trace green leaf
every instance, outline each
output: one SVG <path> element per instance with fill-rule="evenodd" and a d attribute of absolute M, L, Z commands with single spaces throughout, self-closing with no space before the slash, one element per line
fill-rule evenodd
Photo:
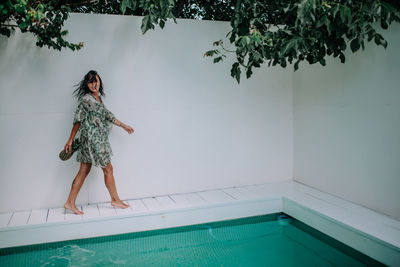
<path fill-rule="evenodd" d="M 315 16 L 316 4 L 316 0 L 303 0 L 296 6 L 298 6 L 297 15 L 297 19 L 300 20 L 301 24 L 302 24 L 306 21 L 311 20 L 313 23 L 315 20 Z"/>
<path fill-rule="evenodd" d="M 327 19 L 326 22 L 325 22 L 328 33 L 330 36 L 332 34 L 332 30 L 333 30 L 331 22 Z"/>
<path fill-rule="evenodd" d="M 387 41 L 383 38 L 383 36 L 378 33 L 376 33 L 375 36 L 375 40 L 374 40 L 376 45 L 380 45 L 384 47 L 386 50 L 387 45 Z"/>
<path fill-rule="evenodd" d="M 299 67 L 299 64 L 301 60 L 300 59 L 296 61 L 294 65 L 294 71 L 297 71 Z"/>
<path fill-rule="evenodd" d="M 382 46 L 386 49 L 388 45 L 387 41 L 383 39 L 382 38 L 380 42 Z"/>
<path fill-rule="evenodd" d="M 385 18 L 382 17 L 381 19 L 381 23 L 380 24 L 383 29 L 388 29 L 388 24 Z"/>
<path fill-rule="evenodd" d="M 341 63 L 345 63 L 345 55 L 341 52 L 340 51 L 339 57 L 341 61 Z"/>
<path fill-rule="evenodd" d="M 382 45 L 386 50 L 387 46 L 387 42 L 380 34 L 376 33 L 374 41 L 375 41 L 376 45 Z"/>
<path fill-rule="evenodd" d="M 327 19 L 326 15 L 324 15 L 316 21 L 316 27 L 319 28 L 322 26 L 326 24 L 327 20 Z"/>
<path fill-rule="evenodd" d="M 262 57 L 260 53 L 256 51 L 254 51 L 253 54 L 254 61 L 258 62 Z"/>
<path fill-rule="evenodd" d="M 206 56 L 215 56 L 213 55 L 218 53 L 218 50 L 209 50 L 204 54 L 204 58 Z"/>
<path fill-rule="evenodd" d="M 165 21 L 164 20 L 160 20 L 159 24 L 161 29 L 163 29 L 165 25 Z"/>
<path fill-rule="evenodd" d="M 241 42 L 243 46 L 245 46 L 249 45 L 251 41 L 249 37 L 247 36 L 241 36 Z"/>
<path fill-rule="evenodd" d="M 340 9 L 340 8 L 339 4 L 336 4 L 332 11 L 332 14 L 334 18 L 335 18 L 337 14 Z"/>
<path fill-rule="evenodd" d="M 237 82 L 240 83 L 240 75 L 241 71 L 239 67 L 239 63 L 237 62 L 236 62 L 232 65 L 231 72 L 231 76 L 235 78 L 236 78 Z"/>
<path fill-rule="evenodd" d="M 237 69 L 239 65 L 240 64 L 236 62 L 232 65 L 231 71 L 231 75 L 233 78 L 236 74 Z"/>
<path fill-rule="evenodd" d="M 252 71 L 251 66 L 247 69 L 246 73 L 246 77 L 247 79 L 250 78 L 253 72 Z"/>
<path fill-rule="evenodd" d="M 294 38 L 290 40 L 289 40 L 287 44 L 282 48 L 284 49 L 281 49 L 280 53 L 281 57 L 285 57 L 292 49 L 296 49 L 297 51 L 297 44 L 298 38 Z"/>
<path fill-rule="evenodd" d="M 341 6 L 340 9 L 340 17 L 342 22 L 345 23 L 350 23 L 351 19 L 351 12 L 350 8 L 349 8 L 346 6 Z"/>
<path fill-rule="evenodd" d="M 26 28 L 28 28 L 30 24 L 30 22 L 26 21 L 24 21 L 18 25 L 21 30 L 26 30 Z"/>
<path fill-rule="evenodd" d="M 358 37 L 354 39 L 353 39 L 350 44 L 351 49 L 353 53 L 357 51 L 358 49 L 359 51 L 360 45 L 360 41 Z"/>
<path fill-rule="evenodd" d="M 287 65 L 287 63 L 285 58 L 283 58 L 280 60 L 280 64 L 284 69 Z"/>
<path fill-rule="evenodd" d="M 307 11 L 306 12 L 307 4 L 308 0 L 305 0 L 301 1 L 298 5 L 297 14 L 297 18 L 301 21 L 299 22 L 304 23 L 305 18 L 305 14 Z"/>
<path fill-rule="evenodd" d="M 229 39 L 231 43 L 234 43 L 236 38 L 236 33 L 232 32 L 232 33 Z"/>
<path fill-rule="evenodd" d="M 128 6 L 128 4 L 129 0 L 122 0 L 120 7 L 120 11 L 121 10 L 124 15 L 126 11 L 126 9 Z"/>
<path fill-rule="evenodd" d="M 216 63 L 222 60 L 223 59 L 222 56 L 218 56 L 220 57 L 214 58 L 213 63 Z"/>
<path fill-rule="evenodd" d="M 240 83 L 240 76 L 241 72 L 240 68 L 238 68 L 236 73 L 235 77 L 238 83 Z"/>
<path fill-rule="evenodd" d="M 154 25 L 152 24 L 151 19 L 152 19 L 150 14 L 147 15 L 143 17 L 145 18 L 142 19 L 142 23 L 141 28 L 143 34 L 144 34 L 150 29 L 154 29 Z"/>

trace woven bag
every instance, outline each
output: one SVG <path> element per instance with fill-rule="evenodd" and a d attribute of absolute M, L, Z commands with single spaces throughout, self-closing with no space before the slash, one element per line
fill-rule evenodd
<path fill-rule="evenodd" d="M 67 153 L 64 148 L 59 154 L 59 158 L 64 161 L 68 160 L 73 154 L 76 150 L 78 150 L 81 144 L 80 139 L 74 139 L 73 143 L 72 144 L 71 149 L 72 151 L 68 153 Z"/>

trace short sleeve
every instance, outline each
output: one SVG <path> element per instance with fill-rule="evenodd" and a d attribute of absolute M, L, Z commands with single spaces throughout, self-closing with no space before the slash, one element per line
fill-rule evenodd
<path fill-rule="evenodd" d="M 81 122 L 85 119 L 87 111 L 87 108 L 84 102 L 85 101 L 80 101 L 77 108 L 75 112 L 73 123 L 74 126 L 76 122 Z"/>
<path fill-rule="evenodd" d="M 115 118 L 116 119 L 113 113 L 107 109 L 105 107 L 106 113 L 106 117 L 107 121 L 112 122 L 110 123 L 114 123 Z"/>

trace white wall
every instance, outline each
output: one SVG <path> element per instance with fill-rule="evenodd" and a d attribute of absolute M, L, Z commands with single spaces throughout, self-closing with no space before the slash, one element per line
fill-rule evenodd
<path fill-rule="evenodd" d="M 369 43 L 364 52 L 353 54 L 348 51 L 346 64 L 342 64 L 337 60 L 328 60 L 326 69 L 317 65 L 300 64 L 300 70 L 293 75 L 294 105 L 294 179 L 298 181 L 370 208 L 400 220 L 400 74 L 400 49 L 400 25 L 393 25 L 388 32 L 383 32 L 389 43 L 387 50 Z"/>
<path fill-rule="evenodd" d="M 140 31 L 141 18 L 106 15 L 72 14 L 65 28 L 69 30 L 69 40 L 76 42 L 85 41 L 85 49 L 75 52 L 64 50 L 60 52 L 36 47 L 32 35 L 17 33 L 10 38 L 0 37 L 0 184 L 0 212 L 52 207 L 61 207 L 67 198 L 72 181 L 79 167 L 74 157 L 66 162 L 59 161 L 58 154 L 67 140 L 71 130 L 76 101 L 72 96 L 73 85 L 79 82 L 87 71 L 94 69 L 99 72 L 105 85 L 105 104 L 120 120 L 134 127 L 136 131 L 132 136 L 116 126 L 109 135 L 114 154 L 112 161 L 117 188 L 122 199 L 127 199 L 181 192 L 186 192 L 288 179 L 292 179 L 292 143 L 293 139 L 292 70 L 265 67 L 256 71 L 250 81 L 243 77 L 240 86 L 229 76 L 232 59 L 218 64 L 213 64 L 211 59 L 203 57 L 204 52 L 212 48 L 212 42 L 223 38 L 230 29 L 229 22 L 178 20 L 178 24 L 167 23 L 165 30 L 150 31 L 143 36 Z M 100 168 L 93 168 L 78 196 L 77 204 L 110 200 Z"/>

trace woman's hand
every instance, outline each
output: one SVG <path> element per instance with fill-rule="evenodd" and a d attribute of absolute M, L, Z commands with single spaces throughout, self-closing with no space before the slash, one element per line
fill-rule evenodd
<path fill-rule="evenodd" d="M 117 126 L 121 127 L 122 128 L 128 132 L 130 134 L 131 134 L 135 131 L 134 130 L 131 126 L 127 125 L 126 125 L 117 119 L 115 118 L 113 123 Z"/>
<path fill-rule="evenodd" d="M 70 140 L 69 139 L 65 146 L 64 150 L 68 153 L 72 152 L 72 141 Z"/>
<path fill-rule="evenodd" d="M 72 128 L 70 136 L 65 146 L 64 150 L 68 153 L 72 152 L 72 144 L 76 134 L 80 126 L 80 122 L 76 122 Z"/>
<path fill-rule="evenodd" d="M 130 134 L 131 134 L 135 131 L 134 130 L 131 126 L 127 125 L 125 125 L 124 130 L 125 130 Z"/>

